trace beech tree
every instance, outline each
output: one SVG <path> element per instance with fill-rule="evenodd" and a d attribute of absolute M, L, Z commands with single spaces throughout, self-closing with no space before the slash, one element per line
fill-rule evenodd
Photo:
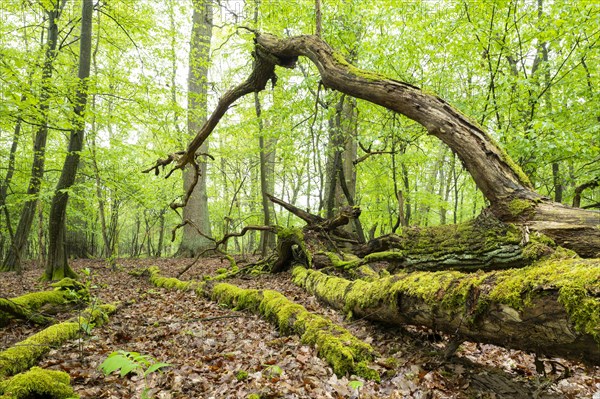
<path fill-rule="evenodd" d="M 212 24 L 213 14 L 211 1 L 193 1 L 193 7 L 192 28 L 190 46 L 188 84 L 188 131 L 193 132 L 198 129 L 205 118 L 207 105 L 208 77 L 208 69 L 210 57 L 210 45 L 212 34 Z M 188 167 L 184 174 L 184 190 L 190 194 L 184 199 L 183 214 L 183 236 L 178 252 L 178 256 L 194 257 L 203 252 L 213 244 L 207 237 L 211 237 L 211 229 L 206 188 L 207 182 L 207 162 L 201 156 L 199 160 Z M 201 153 L 208 153 L 208 141 L 201 146 Z M 194 168 L 198 168 L 197 173 Z"/>
<path fill-rule="evenodd" d="M 52 202 L 49 223 L 49 242 L 47 266 L 43 278 L 47 280 L 59 280 L 65 277 L 76 277 L 75 273 L 68 264 L 68 253 L 66 249 L 66 212 L 69 195 L 68 191 L 75 181 L 80 159 L 80 153 L 83 147 L 85 128 L 85 119 L 84 115 L 86 108 L 88 93 L 87 87 L 90 74 L 92 45 L 92 18 L 94 5 L 92 0 L 84 0 L 82 4 L 81 34 L 79 39 L 80 43 L 78 77 L 78 83 L 73 102 L 74 106 L 75 128 L 71 131 L 69 139 L 68 150 Z"/>
<path fill-rule="evenodd" d="M 27 193 L 30 197 L 23 207 L 20 216 L 17 228 L 12 239 L 7 253 L 0 270 L 5 271 L 19 271 L 33 221 L 38 200 L 37 196 L 40 191 L 41 181 L 44 174 L 46 145 L 48 136 L 48 120 L 51 80 L 53 73 L 53 63 L 57 55 L 58 21 L 65 5 L 65 1 L 55 1 L 47 4 L 46 13 L 48 17 L 48 26 L 46 34 L 46 40 L 39 96 L 39 111 L 41 120 L 35 133 L 33 159 L 30 178 L 27 188 Z M 2 188 L 2 206 L 6 204 L 5 196 L 6 188 Z M 20 128 L 20 121 L 15 128 L 15 139 Z"/>

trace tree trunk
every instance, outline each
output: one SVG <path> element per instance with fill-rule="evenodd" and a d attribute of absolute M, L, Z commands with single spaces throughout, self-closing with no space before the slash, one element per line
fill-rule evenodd
<path fill-rule="evenodd" d="M 269 200 L 266 194 L 274 192 L 274 172 L 275 152 L 274 148 L 270 146 L 267 148 L 266 144 L 272 142 L 272 140 L 265 140 L 260 99 L 258 93 L 254 94 L 256 116 L 258 121 L 259 137 L 260 163 L 260 176 L 261 198 L 263 214 L 263 222 L 265 226 L 269 226 L 273 224 L 273 218 L 275 214 L 273 205 Z M 268 231 L 261 231 L 260 242 L 260 250 L 263 257 L 267 256 L 268 252 L 272 250 L 275 246 L 275 233 Z"/>
<path fill-rule="evenodd" d="M 188 89 L 188 130 L 190 134 L 196 132 L 206 119 L 207 99 L 207 84 L 210 44 L 212 33 L 212 21 L 213 17 L 212 2 L 204 0 L 193 0 L 193 24 L 191 36 L 189 64 Z M 207 163 L 201 159 L 199 163 L 199 173 L 198 180 L 183 210 L 183 219 L 192 221 L 184 226 L 182 240 L 177 255 L 184 257 L 193 257 L 213 246 L 213 242 L 204 236 L 212 236 L 209 216 L 207 190 Z M 190 189 L 195 178 L 195 168 L 188 167 L 184 171 L 184 190 L 186 194 Z M 199 148 L 199 152 L 208 153 L 208 141 Z"/>
<path fill-rule="evenodd" d="M 78 85 L 75 97 L 74 111 L 76 128 L 71 131 L 69 142 L 68 151 L 55 192 L 52 202 L 49 220 L 49 243 L 47 264 L 43 279 L 50 280 L 59 280 L 65 277 L 76 277 L 75 272 L 68 266 L 68 255 L 66 245 L 66 211 L 69 195 L 68 191 L 74 183 L 79 163 L 80 153 L 83 147 L 83 141 L 85 130 L 85 122 L 84 115 L 88 97 L 87 82 L 90 74 L 92 39 L 92 18 L 94 5 L 92 0 L 84 0 L 82 4 L 82 14 L 78 79 Z"/>
<path fill-rule="evenodd" d="M 257 47 L 269 54 L 279 66 L 293 67 L 299 55 L 307 56 L 318 68 L 323 82 L 326 86 L 385 107 L 408 117 L 422 124 L 430 134 L 442 140 L 460 159 L 465 168 L 469 171 L 477 186 L 488 200 L 494 213 L 503 221 L 517 221 L 544 232 L 559 244 L 575 251 L 582 256 L 591 257 L 600 253 L 600 229 L 596 228 L 600 216 L 598 212 L 568 208 L 542 197 L 533 190 L 526 176 L 504 151 L 500 149 L 480 127 L 441 98 L 424 92 L 414 86 L 373 73 L 360 70 L 347 63 L 341 55 L 315 36 L 302 36 L 280 39 L 270 34 L 261 34 L 256 39 Z"/>
<path fill-rule="evenodd" d="M 27 191 L 28 199 L 24 204 L 16 231 L 0 271 L 20 271 L 22 262 L 35 212 L 37 203 L 37 196 L 40 190 L 42 177 L 44 173 L 46 144 L 48 132 L 48 116 L 50 92 L 50 82 L 53 72 L 53 62 L 56 56 L 56 51 L 58 32 L 57 22 L 65 2 L 63 1 L 54 9 L 47 11 L 48 19 L 47 40 L 45 44 L 46 49 L 44 59 L 39 100 L 39 111 L 41 121 L 35 135 L 33 151 L 34 155 L 30 180 Z"/>
<path fill-rule="evenodd" d="M 340 309 L 356 318 L 365 318 L 393 325 L 422 325 L 450 334 L 454 339 L 497 344 L 505 347 L 579 360 L 596 365 L 600 364 L 600 335 L 597 324 L 600 316 L 600 283 L 600 264 L 597 260 L 565 259 L 547 261 L 528 268 L 487 273 L 465 274 L 452 271 L 433 273 L 425 272 L 403 273 L 369 282 L 362 280 L 351 281 L 298 267 L 293 270 L 295 282 L 335 308 Z"/>

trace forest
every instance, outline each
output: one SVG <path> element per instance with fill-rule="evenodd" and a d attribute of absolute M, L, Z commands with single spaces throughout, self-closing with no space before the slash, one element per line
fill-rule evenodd
<path fill-rule="evenodd" d="M 0 9 L 0 399 L 17 398 L 587 398 L 600 399 L 600 3 L 584 0 L 431 0 L 415 1 L 297 0 L 3 0 Z"/>

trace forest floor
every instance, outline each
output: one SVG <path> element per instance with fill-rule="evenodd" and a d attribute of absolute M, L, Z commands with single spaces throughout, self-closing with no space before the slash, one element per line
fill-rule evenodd
<path fill-rule="evenodd" d="M 600 367 L 593 368 L 560 359 L 545 360 L 545 375 L 537 373 L 533 355 L 489 345 L 463 343 L 452 360 L 442 360 L 445 338 L 426 330 L 415 328 L 398 329 L 361 320 L 344 320 L 341 314 L 322 305 L 314 298 L 291 283 L 289 274 L 270 275 L 227 281 L 242 287 L 276 289 L 313 312 L 327 316 L 373 346 L 380 354 L 374 365 L 382 375 L 381 383 L 363 381 L 353 376 L 336 377 L 326 363 L 317 357 L 316 349 L 303 345 L 297 336 L 281 336 L 273 325 L 251 313 L 233 311 L 192 293 L 152 287 L 146 278 L 131 276 L 128 271 L 157 264 L 164 276 L 174 276 L 190 263 L 190 259 L 161 259 L 133 260 L 121 259 L 117 271 L 111 271 L 102 260 L 76 260 L 71 264 L 77 271 L 87 268 L 91 271 L 92 295 L 104 303 L 120 301 L 121 306 L 104 326 L 94 329 L 90 335 L 52 350 L 40 363 L 40 367 L 66 371 L 76 392 L 83 398 L 140 398 L 144 388 L 154 398 L 243 398 L 254 392 L 265 398 L 600 398 Z M 121 378 L 116 372 L 106 377 L 98 368 L 110 353 L 117 350 L 136 351 L 172 365 L 162 372 L 150 374 L 146 380 L 137 374 Z M 0 280 L 0 296 L 9 298 L 50 287 L 38 281 L 43 270 L 31 263 L 21 276 L 5 272 Z M 14 322 L 0 331 L 0 351 L 15 344 L 40 329 Z M 199 261 L 181 279 L 199 278 L 229 264 L 217 258 Z M 352 381 L 365 382 L 361 387 L 354 388 Z M 58 315 L 66 320 L 70 315 Z"/>

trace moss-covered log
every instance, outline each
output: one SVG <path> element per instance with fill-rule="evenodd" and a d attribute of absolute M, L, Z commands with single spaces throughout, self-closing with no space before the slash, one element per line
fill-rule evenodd
<path fill-rule="evenodd" d="M 426 326 L 453 335 L 458 339 L 496 344 L 501 346 L 585 361 L 592 364 L 600 364 L 600 260 L 549 259 L 521 269 L 466 274 L 455 271 L 401 273 L 371 282 L 360 280 L 352 281 L 299 267 L 293 268 L 294 281 L 325 302 L 354 316 L 400 325 L 406 324 Z"/>
<path fill-rule="evenodd" d="M 0 327 L 6 325 L 10 319 L 17 319 L 26 320 L 36 324 L 50 324 L 53 319 L 44 316 L 12 301 L 5 298 L 0 298 Z"/>
<path fill-rule="evenodd" d="M 358 339 L 345 329 L 337 325 L 327 318 L 307 311 L 303 306 L 295 303 L 276 291 L 268 290 L 245 289 L 226 283 L 183 281 L 173 278 L 160 276 L 158 267 L 148 268 L 151 282 L 156 286 L 187 291 L 193 290 L 198 294 L 240 310 L 246 309 L 262 315 L 268 320 L 275 324 L 283 334 L 297 334 L 305 344 L 318 347 L 319 356 L 329 363 L 335 373 L 339 375 L 350 374 L 358 375 L 368 379 L 379 380 L 379 374 L 367 365 L 373 358 L 375 353 L 370 345 Z"/>
<path fill-rule="evenodd" d="M 33 398 L 60 399 L 77 398 L 70 384 L 70 378 L 67 373 L 60 371 L 42 369 L 38 367 L 32 367 L 29 371 L 17 375 L 5 381 L 0 382 L 0 399 L 29 399 Z"/>
<path fill-rule="evenodd" d="M 24 371 L 35 365 L 39 358 L 48 352 L 52 348 L 60 345 L 69 340 L 76 338 L 79 334 L 81 329 L 86 329 L 86 326 L 98 326 L 103 324 L 108 319 L 108 315 L 114 312 L 117 308 L 113 305 L 100 305 L 86 310 L 80 315 L 65 322 L 53 325 L 31 336 L 0 353 L 0 379 L 4 377 L 10 376 Z"/>
<path fill-rule="evenodd" d="M 83 284 L 75 280 L 68 278 L 62 280 L 52 284 L 53 290 L 34 292 L 10 299 L 0 298 L 0 326 L 5 325 L 11 318 L 28 320 L 38 324 L 48 324 L 53 320 L 44 316 L 40 313 L 55 313 L 56 309 L 61 309 L 65 306 L 86 303 L 89 301 L 89 293 Z"/>

